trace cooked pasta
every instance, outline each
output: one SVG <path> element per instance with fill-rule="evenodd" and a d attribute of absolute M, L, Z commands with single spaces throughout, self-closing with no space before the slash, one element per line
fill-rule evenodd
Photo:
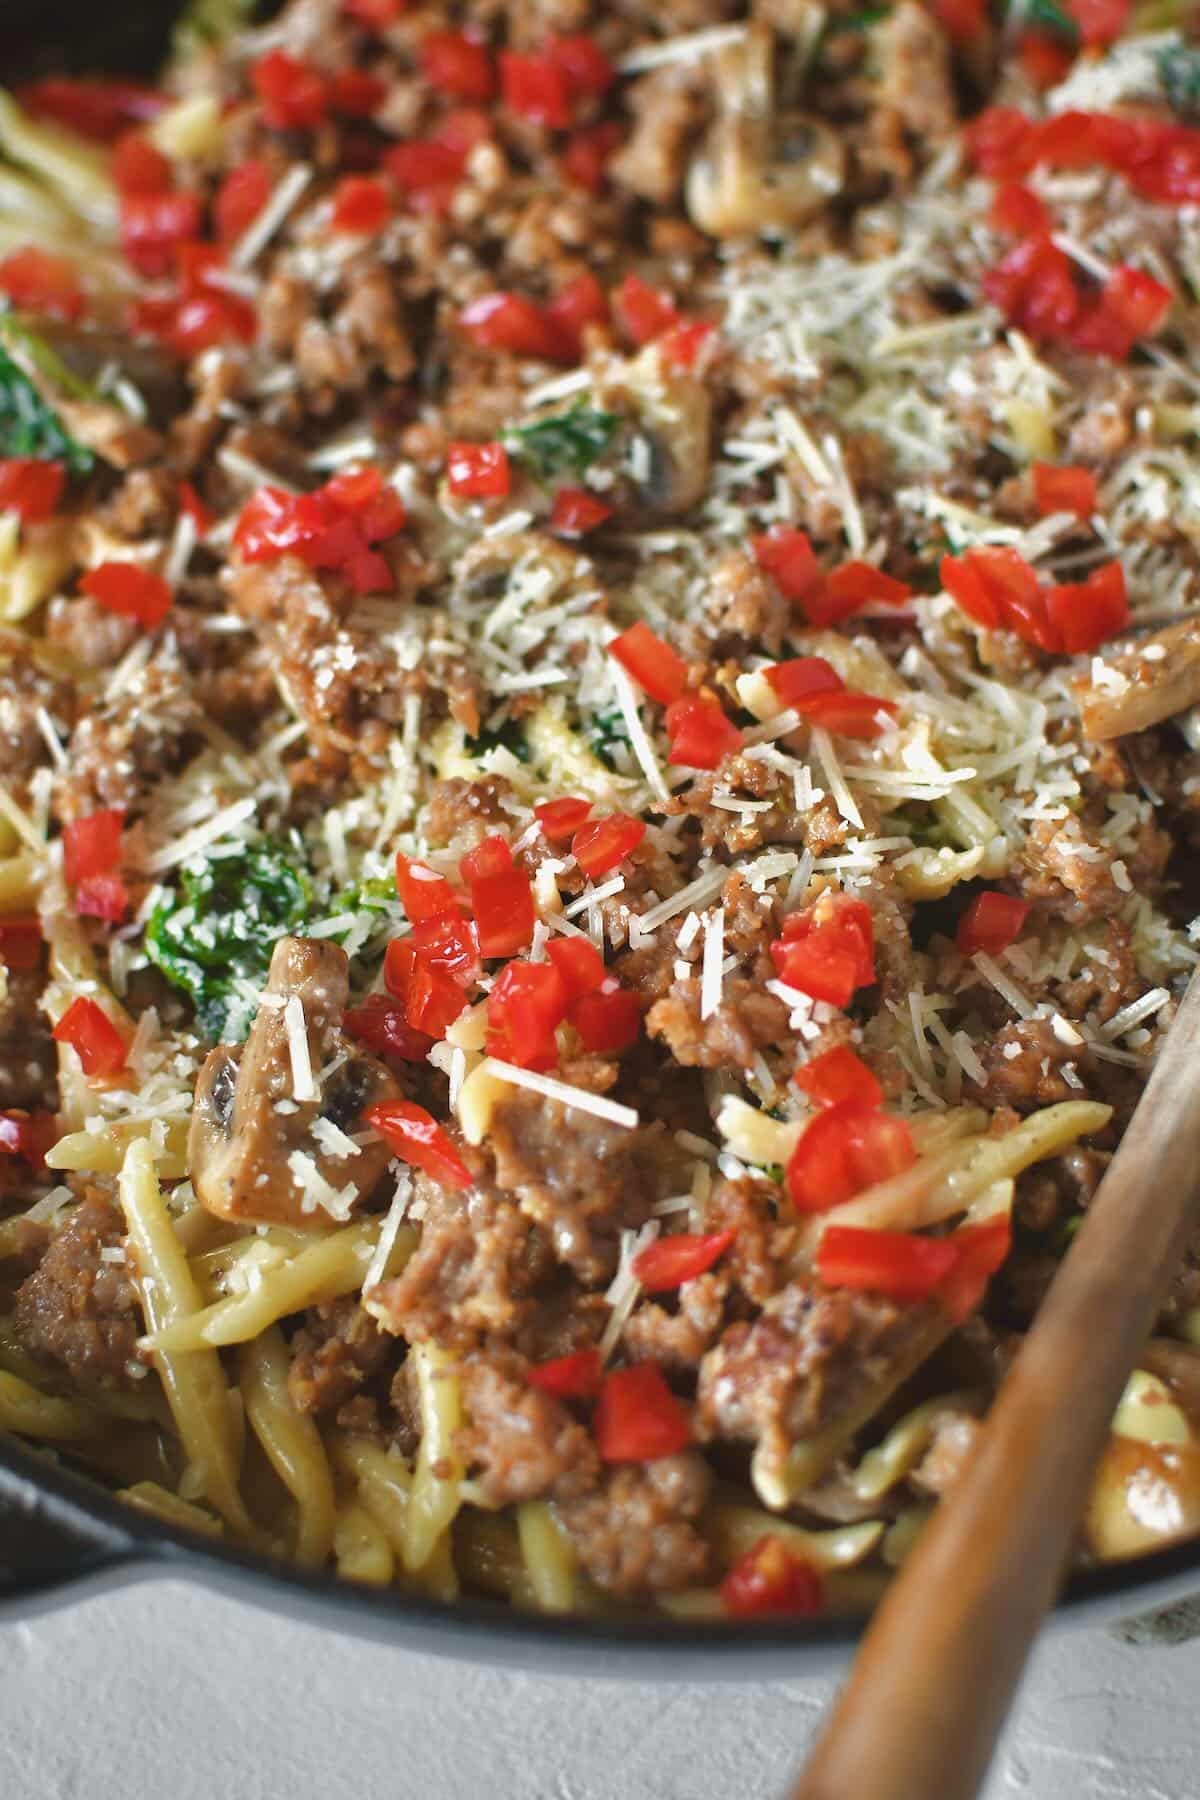
<path fill-rule="evenodd" d="M 995 0 L 971 31 L 929 0 L 812 12 L 704 0 L 687 32 L 642 0 L 577 7 L 565 35 L 516 8 L 293 0 L 283 8 L 192 0 L 160 83 L 39 81 L 0 94 L 0 1424 L 159 1521 L 402 1594 L 610 1618 L 657 1607 L 682 1620 L 855 1612 L 872 1604 L 976 1449 L 997 1385 L 1119 1142 L 1200 949 L 1194 850 L 1200 774 L 1200 426 L 1188 363 L 1196 326 L 1197 58 L 1182 14 L 1081 33 Z M 1194 1245 L 1118 1413 L 1081 1534 L 1081 1560 L 1130 1555 L 1200 1528 L 1200 1309 Z"/>

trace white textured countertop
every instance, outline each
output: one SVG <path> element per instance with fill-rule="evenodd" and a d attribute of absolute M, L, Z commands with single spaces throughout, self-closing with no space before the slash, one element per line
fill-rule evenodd
<path fill-rule="evenodd" d="M 814 1729 L 831 1683 L 774 1683 L 762 1687 L 641 1685 L 510 1675 L 367 1645 L 175 1583 L 148 1583 L 103 1595 L 34 1621 L 0 1628 L 0 1795 L 5 1800 L 455 1800 L 776 1800 Z M 1127 1647 L 1098 1632 L 1054 1635 L 1040 1651 L 987 1790 L 988 1800 L 1200 1800 L 1200 1641 L 1177 1649 Z"/>

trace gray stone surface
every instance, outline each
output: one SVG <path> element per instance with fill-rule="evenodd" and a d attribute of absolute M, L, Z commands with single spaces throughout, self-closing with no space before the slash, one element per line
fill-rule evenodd
<path fill-rule="evenodd" d="M 508 1675 L 369 1646 L 174 1583 L 153 1583 L 110 1593 L 30 1623 L 0 1628 L 0 1797 L 10 1800 L 460 1800 L 775 1800 L 802 1754 L 833 1686 L 830 1682 L 774 1683 L 760 1687 L 654 1686 Z M 1137 1649 L 1095 1632 L 1053 1636 L 1040 1649 L 987 1790 L 987 1800 L 1200 1800 L 1200 1643 Z"/>

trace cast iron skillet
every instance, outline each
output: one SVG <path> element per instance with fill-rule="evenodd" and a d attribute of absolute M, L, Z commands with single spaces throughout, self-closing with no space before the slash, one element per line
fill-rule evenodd
<path fill-rule="evenodd" d="M 832 1672 L 848 1660 L 859 1630 L 852 1621 L 767 1621 L 751 1626 L 665 1619 L 574 1620 L 519 1613 L 497 1602 L 469 1600 L 452 1607 L 417 1597 L 367 1589 L 172 1527 L 119 1501 L 56 1460 L 0 1437 L 0 1619 L 23 1617 L 120 1582 L 157 1576 L 189 1579 L 294 1616 L 422 1652 L 550 1672 L 658 1679 L 736 1679 Z M 143 0 L 143 4 L 96 8 L 95 0 L 3 0 L 6 53 L 2 79 L 67 71 L 150 71 L 162 59 L 179 0 Z M 1073 1579 L 1053 1618 L 1062 1625 L 1152 1611 L 1200 1592 L 1199 1539 L 1133 1562 L 1087 1572 Z"/>

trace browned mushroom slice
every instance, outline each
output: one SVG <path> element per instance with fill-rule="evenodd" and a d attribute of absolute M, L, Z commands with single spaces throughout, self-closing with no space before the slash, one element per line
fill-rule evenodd
<path fill-rule="evenodd" d="M 200 1203 L 221 1218 L 262 1223 L 315 1224 L 346 1217 L 351 1207 L 369 1193 L 386 1166 L 391 1152 L 382 1141 L 355 1142 L 364 1108 L 402 1093 L 388 1069 L 345 1037 L 341 1024 L 348 997 L 348 960 L 340 947 L 318 940 L 285 937 L 275 948 L 266 989 L 245 1047 L 218 1047 L 207 1059 L 198 1078 L 189 1142 L 189 1171 Z"/>
<path fill-rule="evenodd" d="M 1095 742 L 1143 731 L 1200 703 L 1200 620 L 1188 619 L 1157 632 L 1122 653 L 1093 661 L 1091 675 L 1076 686 L 1084 734 Z"/>
<path fill-rule="evenodd" d="M 710 472 L 712 425 L 710 393 L 705 383 L 690 372 L 673 367 L 653 344 L 627 362 L 615 364 L 596 385 L 597 402 L 605 409 L 616 413 L 623 423 L 618 442 L 625 451 L 635 499 L 621 510 L 626 517 L 667 518 L 681 515 L 697 504 L 707 490 Z"/>
<path fill-rule="evenodd" d="M 716 66 L 717 115 L 701 149 L 690 164 L 686 185 L 687 210 L 692 221 L 703 232 L 721 238 L 791 230 L 821 211 L 840 190 L 845 178 L 845 154 L 839 139 L 828 126 L 803 114 L 777 114 L 773 70 L 773 38 L 769 26 L 750 26 L 743 41 L 723 51 Z"/>

